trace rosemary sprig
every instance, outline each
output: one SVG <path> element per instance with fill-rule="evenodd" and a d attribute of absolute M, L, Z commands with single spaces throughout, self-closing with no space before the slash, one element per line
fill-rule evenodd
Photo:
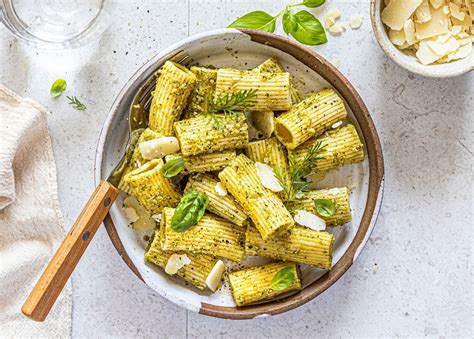
<path fill-rule="evenodd" d="M 282 167 L 275 167 L 274 170 L 275 176 L 282 187 L 287 201 L 293 201 L 308 190 L 309 182 L 304 178 L 312 172 L 316 165 L 314 161 L 325 159 L 319 155 L 319 154 L 325 151 L 325 145 L 323 146 L 321 141 L 319 141 L 310 147 L 310 148 L 302 161 L 298 162 L 294 151 L 288 154 L 289 168 L 287 172 Z"/>
<path fill-rule="evenodd" d="M 82 111 L 87 109 L 87 107 L 75 96 L 69 97 L 71 96 L 67 96 L 68 101 L 69 99 L 69 104 L 73 106 L 76 109 Z"/>
<path fill-rule="evenodd" d="M 254 96 L 255 98 L 257 92 L 254 88 L 250 90 L 242 90 L 232 93 L 221 95 L 213 100 L 209 98 L 209 109 L 203 114 L 209 116 L 209 120 L 216 129 L 221 129 L 225 126 L 225 118 L 230 117 L 236 121 L 238 118 L 238 113 L 248 108 L 255 103 Z"/>

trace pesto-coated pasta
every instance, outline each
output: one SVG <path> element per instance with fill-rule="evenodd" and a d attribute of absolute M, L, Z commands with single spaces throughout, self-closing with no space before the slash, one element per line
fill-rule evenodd
<path fill-rule="evenodd" d="M 269 258 L 290 261 L 309 265 L 324 269 L 330 270 L 332 265 L 332 251 L 334 240 L 334 236 L 330 233 L 322 231 L 317 231 L 301 226 L 296 226 L 291 229 L 288 234 L 268 240 L 263 239 L 257 229 L 250 224 L 246 232 L 246 255 L 256 255 Z"/>
<path fill-rule="evenodd" d="M 207 116 L 201 116 L 194 118 L 180 121 L 175 124 L 176 137 L 178 138 L 180 145 L 182 154 L 186 157 L 201 154 L 220 152 L 230 149 L 243 148 L 247 146 L 248 142 L 248 128 L 244 114 L 239 113 L 234 116 L 230 116 L 226 115 L 222 117 L 223 128 L 215 128 Z"/>
<path fill-rule="evenodd" d="M 127 167 L 124 171 L 118 185 L 118 188 L 128 194 L 131 194 L 131 187 L 126 183 L 124 179 L 127 174 L 132 171 L 143 165 L 148 160 L 143 159 L 139 146 L 140 143 L 162 137 L 163 135 L 158 132 L 154 131 L 147 127 L 140 135 L 136 144 L 133 150 L 129 163 Z"/>
<path fill-rule="evenodd" d="M 202 67 L 193 66 L 190 70 L 195 74 L 196 78 L 196 83 L 192 92 L 189 99 L 189 103 L 186 107 L 183 114 L 183 118 L 187 119 L 195 117 L 208 111 L 209 107 L 209 102 L 213 97 L 215 89 L 217 74 L 217 69 L 213 69 Z"/>
<path fill-rule="evenodd" d="M 223 196 L 218 195 L 215 189 L 217 184 L 219 183 L 219 180 L 210 174 L 199 174 L 190 177 L 185 189 L 185 192 L 194 191 L 205 193 L 209 198 L 207 210 L 240 226 L 246 225 L 248 217 L 230 194 Z"/>
<path fill-rule="evenodd" d="M 295 225 L 292 217 L 276 194 L 263 186 L 256 171 L 254 162 L 242 154 L 234 159 L 224 170 L 219 173 L 219 178 L 225 187 L 234 197 L 246 213 L 253 221 L 262 235 L 263 239 L 268 239 L 286 231 Z"/>
<path fill-rule="evenodd" d="M 160 170 L 163 165 L 163 161 L 160 159 L 155 159 L 148 162 L 136 169 L 126 175 L 124 180 L 126 184 L 130 185 L 132 193 L 143 206 L 152 213 L 161 213 L 164 207 L 176 206 L 180 199 L 180 195 L 176 190 L 171 181 L 163 176 L 160 171 Z"/>
<path fill-rule="evenodd" d="M 233 150 L 229 151 L 217 152 L 214 153 L 197 155 L 195 156 L 183 157 L 185 164 L 185 169 L 187 173 L 211 172 L 220 170 L 226 167 L 230 160 L 236 156 L 236 152 Z M 164 158 L 168 161 L 168 158 L 176 157 L 176 155 L 171 155 Z"/>
<path fill-rule="evenodd" d="M 334 124 L 347 118 L 347 112 L 343 101 L 335 91 L 331 89 L 325 89 L 317 93 L 309 95 L 306 99 L 294 106 L 288 111 L 284 113 L 275 119 L 275 133 L 279 140 L 289 149 L 293 149 L 300 145 L 312 137 L 318 136 Z"/>
<path fill-rule="evenodd" d="M 193 89 L 196 79 L 195 74 L 183 66 L 167 60 L 160 70 L 160 75 L 157 80 L 156 87 L 153 93 L 153 97 L 150 110 L 149 119 L 150 128 L 167 136 L 172 136 L 174 132 L 173 127 L 173 123 L 179 119 L 186 105 L 189 96 Z"/>
<path fill-rule="evenodd" d="M 185 251 L 195 253 L 201 253 L 213 255 L 217 257 L 223 257 L 235 261 L 240 261 L 243 257 L 245 253 L 244 246 L 245 228 L 217 216 L 210 214 L 205 214 L 199 222 L 195 225 L 183 232 L 177 232 L 172 229 L 171 224 L 174 212 L 174 208 L 165 208 L 162 214 L 160 232 L 161 244 L 161 248 L 166 251 Z"/>
<path fill-rule="evenodd" d="M 245 154 L 252 160 L 256 162 L 260 162 L 268 165 L 272 167 L 280 167 L 284 170 L 288 170 L 288 165 L 287 152 L 285 147 L 279 142 L 277 138 L 273 137 L 272 138 L 251 142 L 248 145 L 245 150 Z"/>
<path fill-rule="evenodd" d="M 355 128 L 351 123 L 346 126 L 340 127 L 326 132 L 318 138 L 311 139 L 299 146 L 295 151 L 297 161 L 301 161 L 307 153 L 310 147 L 317 142 L 321 142 L 325 149 L 320 155 L 321 158 L 315 162 L 315 171 L 327 171 L 348 164 L 361 162 L 364 158 L 364 152 L 363 145 Z"/>
<path fill-rule="evenodd" d="M 276 56 L 273 56 L 265 61 L 254 69 L 262 72 L 279 73 L 286 72 L 284 68 L 281 64 Z M 291 100 L 293 105 L 301 101 L 303 97 L 300 92 L 296 89 L 293 81 L 290 75 L 290 90 Z"/>
<path fill-rule="evenodd" d="M 317 214 L 316 208 L 314 203 L 316 199 L 326 199 L 332 201 L 335 206 L 335 210 L 334 214 L 328 217 L 326 216 L 319 215 L 320 218 L 324 219 L 327 225 L 341 225 L 350 222 L 352 219 L 349 197 L 349 189 L 345 186 L 340 188 L 336 188 L 316 190 L 306 192 L 300 199 L 286 204 L 289 209 L 297 210 L 298 209 L 304 209 L 309 212 Z"/>
<path fill-rule="evenodd" d="M 245 71 L 223 68 L 218 70 L 216 83 L 215 98 L 246 90 L 255 90 L 255 95 L 252 99 L 252 104 L 245 108 L 249 110 L 257 111 L 278 110 L 288 110 L 291 106 L 290 83 L 290 76 L 288 72 L 280 73 L 273 73 L 254 71 Z"/>
<path fill-rule="evenodd" d="M 233 294 L 234 300 L 237 306 L 243 306 L 255 302 L 270 299 L 289 291 L 301 289 L 301 283 L 297 266 L 293 263 L 278 262 L 260 266 L 252 267 L 242 270 L 233 272 L 229 274 L 229 281 Z M 272 280 L 277 273 L 286 267 L 290 267 L 294 278 L 292 282 L 285 288 L 278 290 L 272 288 Z"/>
<path fill-rule="evenodd" d="M 176 275 L 182 278 L 193 285 L 202 290 L 206 289 L 206 279 L 209 274 L 216 263 L 218 259 L 211 255 L 201 254 L 195 254 L 187 252 L 169 252 L 161 250 L 159 230 L 155 230 L 154 237 L 149 247 L 145 253 L 145 260 L 163 268 L 166 267 L 169 257 L 173 254 L 184 254 L 189 258 L 191 262 L 179 269 Z"/>

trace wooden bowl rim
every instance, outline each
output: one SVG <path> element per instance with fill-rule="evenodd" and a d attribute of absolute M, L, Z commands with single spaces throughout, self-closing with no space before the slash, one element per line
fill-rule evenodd
<path fill-rule="evenodd" d="M 248 319 L 279 314 L 295 308 L 311 300 L 326 290 L 333 284 L 345 273 L 355 260 L 367 241 L 375 225 L 383 195 L 384 173 L 384 164 L 382 150 L 375 126 L 361 97 L 347 79 L 330 63 L 314 51 L 298 43 L 272 33 L 248 29 L 238 29 L 243 33 L 249 35 L 252 41 L 276 48 L 292 56 L 317 73 L 337 89 L 351 109 L 362 131 L 366 144 L 369 162 L 369 183 L 367 203 L 357 232 L 354 239 L 344 254 L 333 268 L 306 288 L 286 298 L 267 303 L 242 307 L 228 307 L 202 303 L 199 313 L 215 317 L 233 319 Z M 106 216 L 104 223 L 108 234 L 114 246 L 126 264 L 140 280 L 145 281 L 125 250 L 110 215 Z M 97 148 L 96 157 L 95 180 L 100 180 L 100 173 L 102 173 L 102 155 L 101 146 L 102 134 L 107 132 L 103 127 Z M 227 32 L 235 32 L 235 29 L 223 29 L 207 32 L 207 35 L 220 34 Z M 117 111 L 119 106 L 114 104 L 116 109 L 108 113 L 107 120 Z M 181 44 L 179 42 L 173 46 Z"/>

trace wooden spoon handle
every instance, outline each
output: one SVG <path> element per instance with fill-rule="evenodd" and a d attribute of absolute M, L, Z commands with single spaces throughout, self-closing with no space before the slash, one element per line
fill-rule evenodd
<path fill-rule="evenodd" d="M 26 300 L 21 309 L 23 313 L 31 319 L 38 321 L 43 321 L 46 317 L 86 249 L 90 241 L 93 237 L 109 211 L 113 203 L 119 194 L 119 190 L 103 179 L 97 187 L 74 224 L 59 247 L 43 273 Z"/>

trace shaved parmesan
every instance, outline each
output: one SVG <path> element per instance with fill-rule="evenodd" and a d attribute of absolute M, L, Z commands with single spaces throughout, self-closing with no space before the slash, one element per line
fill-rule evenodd
<path fill-rule="evenodd" d="M 405 43 L 406 39 L 405 35 L 404 30 L 391 30 L 389 33 L 389 38 L 391 42 L 395 45 L 399 46 Z"/>
<path fill-rule="evenodd" d="M 160 223 L 161 221 L 162 215 L 160 214 L 155 214 L 151 215 L 151 218 L 157 222 Z"/>
<path fill-rule="evenodd" d="M 460 26 L 454 25 L 451 29 L 452 36 L 453 35 L 459 35 L 457 34 L 461 33 L 462 29 L 462 26 Z"/>
<path fill-rule="evenodd" d="M 428 45 L 428 41 L 421 41 L 419 47 L 418 51 L 416 53 L 417 58 L 419 59 L 422 64 L 426 65 L 430 64 L 434 62 L 440 58 Z"/>
<path fill-rule="evenodd" d="M 326 222 L 322 219 L 316 215 L 305 210 L 298 210 L 295 216 L 294 217 L 295 222 L 299 224 L 300 225 L 305 226 L 314 230 L 318 231 L 325 230 L 326 228 Z"/>
<path fill-rule="evenodd" d="M 437 9 L 432 9 L 431 14 L 433 20 L 423 23 L 415 23 L 416 35 L 417 39 L 421 40 L 443 34 L 447 33 L 449 30 L 448 23 L 448 19 L 447 15 L 443 12 L 442 8 Z"/>
<path fill-rule="evenodd" d="M 178 152 L 180 148 L 179 143 L 177 138 L 168 136 L 169 137 L 162 137 L 143 142 L 139 144 L 139 148 L 142 156 L 144 159 L 149 160 L 163 157 L 166 155 L 172 154 Z"/>
<path fill-rule="evenodd" d="M 142 206 L 134 196 L 127 196 L 123 202 L 125 208 L 133 208 L 138 216 L 137 220 L 133 222 L 133 228 L 139 230 L 149 230 L 155 228 L 156 224 L 152 217 L 151 217 L 149 212 Z"/>
<path fill-rule="evenodd" d="M 269 165 L 258 162 L 256 162 L 255 165 L 256 170 L 257 174 L 258 175 L 263 186 L 271 190 L 271 191 L 278 192 L 283 191 L 283 188 L 275 176 L 275 174 L 273 170 Z"/>
<path fill-rule="evenodd" d="M 339 18 L 341 14 L 340 10 L 336 8 L 333 8 L 328 11 L 325 16 L 325 25 L 327 29 L 333 25 L 335 24 L 337 18 Z"/>
<path fill-rule="evenodd" d="M 225 267 L 224 263 L 220 260 L 218 260 L 207 277 L 206 280 L 206 285 L 214 292 L 216 291 L 219 286 L 222 279 L 222 276 L 224 272 L 225 268 Z"/>
<path fill-rule="evenodd" d="M 172 254 L 168 259 L 165 269 L 165 272 L 170 275 L 174 275 L 175 274 L 183 267 L 191 263 L 191 261 L 186 254 Z"/>
<path fill-rule="evenodd" d="M 438 9 L 439 8 L 444 4 L 444 0 L 430 0 L 431 5 L 434 9 Z"/>
<path fill-rule="evenodd" d="M 422 2 L 422 0 L 395 0 L 397 1 L 392 1 L 386 6 L 382 12 L 382 19 L 383 23 L 389 27 L 394 30 L 401 30 L 406 20 L 410 18 L 417 8 Z"/>
<path fill-rule="evenodd" d="M 472 44 L 468 44 L 461 46 L 454 52 L 447 55 L 447 57 L 448 61 L 460 59 L 467 57 L 472 53 L 473 47 L 472 49 Z"/>
<path fill-rule="evenodd" d="M 215 192 L 220 196 L 225 196 L 227 195 L 227 191 L 226 189 L 221 182 L 218 182 L 215 186 Z"/>
<path fill-rule="evenodd" d="M 454 3 L 450 1 L 449 6 L 451 16 L 461 21 L 463 21 L 465 16 L 465 13 L 460 11 L 459 7 Z"/>
<path fill-rule="evenodd" d="M 343 122 L 341 121 L 339 121 L 337 122 L 332 125 L 331 126 L 332 130 L 333 129 L 337 128 L 343 124 Z"/>
<path fill-rule="evenodd" d="M 133 207 L 124 207 L 123 209 L 125 216 L 127 219 L 129 223 L 133 223 L 137 221 L 139 218 L 139 216 L 136 211 Z"/>
<path fill-rule="evenodd" d="M 344 28 L 344 26 L 340 23 L 336 23 L 334 24 L 328 28 L 329 31 L 334 34 L 339 34 L 343 32 Z"/>
<path fill-rule="evenodd" d="M 442 43 L 435 41 L 428 41 L 428 45 L 431 49 L 433 51 L 439 56 L 441 57 L 446 55 L 455 51 L 459 48 L 460 44 L 459 43 L 456 39 L 451 37 L 447 42 L 443 43 Z"/>
<path fill-rule="evenodd" d="M 404 31 L 406 41 L 408 45 L 410 45 L 414 44 L 417 40 L 415 36 L 415 27 L 414 22 L 410 19 L 409 19 L 405 22 L 403 31 Z"/>
<path fill-rule="evenodd" d="M 352 29 L 358 29 L 362 24 L 362 16 L 358 15 L 352 15 L 350 19 L 349 24 Z"/>
<path fill-rule="evenodd" d="M 422 23 L 431 20 L 431 13 L 429 4 L 428 0 L 423 0 L 423 1 L 417 9 L 416 8 L 415 14 L 418 22 Z"/>

